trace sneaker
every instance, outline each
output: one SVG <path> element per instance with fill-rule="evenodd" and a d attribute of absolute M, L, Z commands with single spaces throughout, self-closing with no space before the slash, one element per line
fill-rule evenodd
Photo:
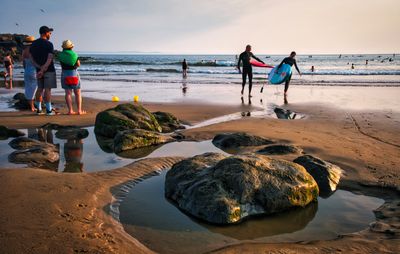
<path fill-rule="evenodd" d="M 48 116 L 52 116 L 56 115 L 56 112 L 52 110 L 53 111 L 46 111 L 46 115 Z"/>
<path fill-rule="evenodd" d="M 41 110 L 37 109 L 36 113 L 38 114 L 36 115 L 44 115 L 45 113 Z"/>

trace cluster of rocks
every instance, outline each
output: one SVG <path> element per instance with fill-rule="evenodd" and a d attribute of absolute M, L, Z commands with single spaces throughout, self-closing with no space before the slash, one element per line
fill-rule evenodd
<path fill-rule="evenodd" d="M 330 195 L 335 191 L 340 179 L 341 169 L 337 166 L 310 155 L 303 155 L 292 161 L 273 158 L 266 155 L 301 154 L 303 149 L 289 145 L 273 144 L 273 141 L 244 133 L 218 134 L 213 141 L 216 146 L 230 149 L 240 146 L 258 146 L 268 144 L 264 148 L 254 153 L 246 153 L 232 156 L 216 153 L 207 153 L 184 160 L 176 164 L 167 172 L 165 184 L 165 196 L 172 201 L 182 210 L 196 217 L 211 223 L 222 224 L 236 223 L 249 216 L 255 215 L 276 213 L 299 207 L 306 207 L 309 203 L 317 201 L 317 197 Z"/>
<path fill-rule="evenodd" d="M 182 137 L 170 133 L 178 129 L 183 129 L 184 127 L 176 117 L 169 113 L 161 112 L 152 113 L 139 104 L 120 104 L 114 108 L 108 109 L 97 114 L 95 124 L 95 132 L 97 140 L 102 149 L 106 151 L 112 151 L 118 153 L 129 150 L 158 145 L 173 141 Z"/>
<path fill-rule="evenodd" d="M 19 61 L 21 59 L 21 55 L 23 50 L 23 41 L 26 36 L 27 38 L 27 35 L 21 34 L 0 34 L 0 57 L 3 57 L 6 53 L 7 52 L 11 52 L 11 55 L 15 61 Z"/>

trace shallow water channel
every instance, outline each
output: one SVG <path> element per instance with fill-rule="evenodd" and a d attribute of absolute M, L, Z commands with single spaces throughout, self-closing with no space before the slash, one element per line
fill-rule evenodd
<path fill-rule="evenodd" d="M 384 203 L 384 200 L 362 195 L 357 195 L 347 191 L 339 190 L 327 199 L 319 198 L 317 203 L 312 203 L 306 207 L 293 210 L 275 215 L 250 218 L 237 225 L 226 226 L 210 225 L 182 212 L 164 197 L 164 186 L 166 169 L 159 174 L 134 185 L 122 202 L 119 208 L 119 219 L 128 233 L 153 250 L 162 253 L 200 253 L 221 247 L 227 244 L 232 244 L 244 241 L 269 242 L 287 242 L 334 238 L 339 234 L 349 233 L 359 231 L 367 227 L 369 223 L 376 220 L 372 211 Z"/>

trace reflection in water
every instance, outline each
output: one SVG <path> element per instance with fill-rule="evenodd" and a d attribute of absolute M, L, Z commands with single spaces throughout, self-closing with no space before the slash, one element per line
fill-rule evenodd
<path fill-rule="evenodd" d="M 184 79 L 182 81 L 182 90 L 183 96 L 186 96 L 187 90 L 187 81 L 188 80 Z"/>
<path fill-rule="evenodd" d="M 72 172 L 70 173 L 79 172 L 83 172 L 82 153 L 83 155 L 83 141 L 80 139 L 68 139 L 64 146 L 65 165 L 64 172 Z"/>
<path fill-rule="evenodd" d="M 251 112 L 249 111 L 242 111 L 241 114 L 242 117 L 251 116 Z M 251 106 L 252 104 L 251 98 L 249 95 L 248 100 L 248 105 Z M 241 96 L 241 103 L 243 107 L 245 104 L 243 96 Z"/>

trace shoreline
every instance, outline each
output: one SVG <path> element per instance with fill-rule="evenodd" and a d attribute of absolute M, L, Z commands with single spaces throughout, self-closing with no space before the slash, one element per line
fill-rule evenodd
<path fill-rule="evenodd" d="M 210 253 L 254 253 L 268 250 L 272 253 L 282 252 L 327 253 L 340 251 L 351 252 L 400 252 L 398 242 L 399 236 L 400 196 L 400 177 L 398 165 L 400 165 L 400 139 L 398 135 L 400 128 L 400 113 L 380 110 L 354 111 L 311 104 L 291 104 L 285 107 L 307 115 L 307 119 L 295 120 L 285 120 L 249 117 L 202 127 L 184 130 L 184 135 L 189 139 L 198 141 L 212 138 L 216 133 L 241 131 L 300 146 L 307 152 L 338 165 L 346 171 L 338 188 L 363 193 L 370 193 L 386 200 L 382 212 L 385 216 L 377 218 L 376 223 L 363 231 L 345 235 L 332 240 L 295 243 L 241 243 L 237 245 L 227 246 Z M 5 230 L 0 235 L 0 248 L 7 252 L 22 252 L 41 253 L 46 252 L 69 253 L 73 251 L 85 251 L 91 253 L 152 253 L 149 249 L 125 232 L 122 227 L 108 212 L 108 206 L 122 186 L 128 182 L 161 169 L 167 169 L 181 157 L 144 159 L 121 168 L 108 171 L 76 174 L 68 173 L 55 173 L 37 169 L 0 169 L 1 210 L 0 223 Z M 85 126 L 92 125 L 97 111 L 117 105 L 111 102 L 84 98 L 89 111 L 87 116 L 68 116 L 44 117 L 27 114 L 17 117 L 20 112 L 0 113 L 0 119 L 10 127 L 19 128 L 36 127 L 48 122 L 71 124 L 71 119 L 78 121 L 74 125 Z M 142 104 L 151 111 L 161 110 L 172 113 L 185 122 L 194 123 L 243 110 L 257 109 L 250 105 L 228 106 L 201 104 L 165 103 L 151 104 Z M 57 96 L 53 102 L 58 103 L 63 102 L 63 97 Z"/>

